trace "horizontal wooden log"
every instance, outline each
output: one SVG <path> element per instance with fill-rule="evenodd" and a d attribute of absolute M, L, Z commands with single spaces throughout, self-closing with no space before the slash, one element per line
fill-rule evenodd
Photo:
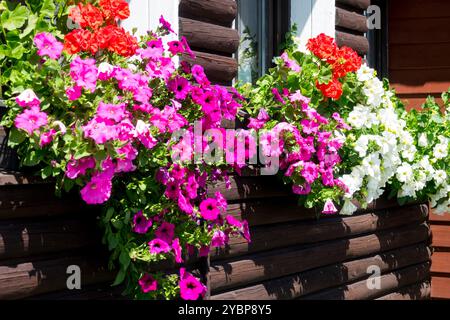
<path fill-rule="evenodd" d="M 430 281 L 424 281 L 424 282 L 405 287 L 393 292 L 378 298 L 375 300 L 426 300 L 430 299 L 431 295 L 431 285 Z"/>
<path fill-rule="evenodd" d="M 180 35 L 186 37 L 190 46 L 200 51 L 209 51 L 222 52 L 227 54 L 231 54 L 235 53 L 239 46 L 240 40 L 239 34 L 237 30 L 213 24 L 185 18 L 180 18 Z"/>
<path fill-rule="evenodd" d="M 38 178 L 39 177 L 28 176 L 18 173 L 14 173 L 4 172 L 0 171 L 0 187 L 4 186 L 13 185 L 28 184 L 35 183 L 33 184 L 40 183 L 45 183 L 43 180 Z"/>
<path fill-rule="evenodd" d="M 450 299 L 450 277 L 443 277 L 433 276 L 431 280 L 431 297 L 434 299 Z"/>
<path fill-rule="evenodd" d="M 179 17 L 189 18 L 195 20 L 203 21 L 225 26 L 230 27 L 237 14 L 237 4 L 235 0 L 181 0 L 179 6 Z"/>
<path fill-rule="evenodd" d="M 41 295 L 31 297 L 26 299 L 27 300 L 90 300 L 124 300 L 127 298 L 122 295 L 124 289 L 122 286 L 112 287 L 110 282 L 105 284 L 83 287 L 79 290 L 67 290 Z"/>
<path fill-rule="evenodd" d="M 292 299 L 332 287 L 336 287 L 348 283 L 367 277 L 367 269 L 371 266 L 378 266 L 382 273 L 428 261 L 430 257 L 431 251 L 425 244 L 421 244 L 388 252 L 374 256 L 316 269 L 291 276 L 268 281 L 260 284 L 213 296 L 211 300 L 281 300 Z"/>
<path fill-rule="evenodd" d="M 450 276 L 450 252 L 444 251 L 440 252 L 438 251 L 433 253 L 433 255 L 431 271 L 435 273 L 445 274 L 449 274 L 449 278 Z"/>
<path fill-rule="evenodd" d="M 429 236 L 429 228 L 426 223 L 372 234 L 355 238 L 331 241 L 312 246 L 292 248 L 248 256 L 244 259 L 212 263 L 209 274 L 212 293 L 251 284 L 308 270 L 357 258 L 368 255 L 395 249 L 426 241 Z"/>
<path fill-rule="evenodd" d="M 442 215 L 443 214 L 436 214 L 434 209 L 431 209 L 430 212 L 430 220 L 432 223 L 435 222 L 449 222 L 450 225 L 450 213 L 446 213 Z M 450 73 L 450 68 L 449 71 Z"/>
<path fill-rule="evenodd" d="M 295 245 L 316 243 L 318 242 L 336 239 L 347 238 L 358 235 L 396 228 L 414 223 L 419 224 L 425 220 L 428 214 L 428 208 L 425 204 L 416 206 L 401 208 L 386 212 L 372 213 L 347 217 L 324 218 L 293 223 L 255 228 L 251 229 L 251 236 L 252 242 L 249 243 L 241 237 L 232 238 L 228 247 L 223 249 L 217 249 L 212 252 L 212 259 L 215 260 L 233 257 Z"/>
<path fill-rule="evenodd" d="M 369 43 L 367 38 L 363 36 L 351 34 L 346 32 L 336 31 L 336 42 L 340 47 L 343 46 L 347 46 L 354 49 L 358 54 L 363 55 L 367 54 L 369 50 Z"/>
<path fill-rule="evenodd" d="M 61 199 L 55 196 L 54 185 L 50 184 L 25 184 L 23 185 L 14 185 L 0 186 L 0 220 L 9 219 L 14 219 L 27 217 L 39 217 L 60 215 L 67 214 L 76 214 L 83 212 L 86 214 L 90 214 L 99 208 L 93 206 L 89 207 L 83 203 L 76 192 L 69 194 L 64 194 Z"/>
<path fill-rule="evenodd" d="M 414 284 L 418 282 L 421 282 L 429 278 L 429 273 L 430 263 L 428 262 L 422 264 L 398 270 L 381 276 L 380 279 L 380 288 L 368 288 L 367 284 L 367 280 L 364 280 L 319 293 L 300 298 L 300 300 L 371 300 L 384 295 L 389 292 L 397 288 Z"/>
<path fill-rule="evenodd" d="M 238 64 L 235 58 L 227 57 L 214 54 L 207 53 L 195 51 L 196 59 L 192 59 L 189 55 L 183 53 L 182 60 L 189 62 L 191 64 L 197 64 L 203 66 L 206 74 L 211 81 L 216 82 L 225 83 L 230 82 L 237 76 L 238 68 Z"/>
<path fill-rule="evenodd" d="M 362 10 L 366 10 L 370 5 L 370 0 L 337 0 L 336 3 L 338 4 L 342 4 L 351 7 L 357 8 Z"/>
<path fill-rule="evenodd" d="M 0 260 L 24 257 L 28 257 L 50 253 L 63 252 L 69 250 L 77 249 L 100 243 L 100 236 L 96 236 L 96 223 L 95 219 L 83 219 L 59 219 L 48 221 L 26 221 L 16 220 L 0 222 Z"/>
<path fill-rule="evenodd" d="M 348 29 L 364 33 L 368 31 L 366 16 L 340 8 L 336 8 L 336 12 L 335 25 L 339 27 Z"/>
<path fill-rule="evenodd" d="M 450 225 L 432 225 L 431 228 L 432 234 L 432 238 L 433 246 L 437 248 L 450 248 Z"/>
<path fill-rule="evenodd" d="M 114 280 L 115 275 L 105 269 L 106 261 L 107 260 L 98 255 L 84 255 L 70 257 L 52 258 L 43 260 L 21 261 L 8 261 L 7 265 L 4 261 L 0 265 L 0 299 L 19 299 L 51 292 L 68 290 L 66 283 L 68 277 L 67 268 L 72 265 L 76 265 L 80 267 L 81 273 L 81 286 L 87 286 L 99 283 L 103 283 Z"/>

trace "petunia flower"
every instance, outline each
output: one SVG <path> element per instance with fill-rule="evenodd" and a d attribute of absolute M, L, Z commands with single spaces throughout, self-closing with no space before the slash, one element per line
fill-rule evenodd
<path fill-rule="evenodd" d="M 185 268 L 180 268 L 180 278 L 179 283 L 180 291 L 180 295 L 183 300 L 196 300 L 203 296 L 206 292 L 205 286 L 195 277 L 191 274 L 186 271 Z"/>
<path fill-rule="evenodd" d="M 144 234 L 148 232 L 148 230 L 152 225 L 152 220 L 145 217 L 142 211 L 139 211 L 134 215 L 133 220 L 133 231 L 136 233 L 140 234 Z"/>
<path fill-rule="evenodd" d="M 200 212 L 202 217 L 207 220 L 214 221 L 219 217 L 220 211 L 218 207 L 218 205 L 217 200 L 210 198 L 201 202 L 200 207 Z"/>
<path fill-rule="evenodd" d="M 92 178 L 81 191 L 81 196 L 84 201 L 88 204 L 94 205 L 97 204 L 101 204 L 105 203 L 109 199 L 111 195 L 112 185 L 112 177 L 109 176 L 102 173 L 96 173 Z"/>
<path fill-rule="evenodd" d="M 172 248 L 174 252 L 175 256 L 175 259 L 176 263 L 183 263 L 182 254 L 182 250 L 179 239 L 177 238 L 172 241 Z"/>
<path fill-rule="evenodd" d="M 149 250 L 151 254 L 155 254 L 166 253 L 170 251 L 171 249 L 170 245 L 168 243 L 161 239 L 155 238 L 157 239 L 154 239 L 148 243 L 149 247 Z"/>
<path fill-rule="evenodd" d="M 37 48 L 38 48 L 38 52 L 37 52 L 39 56 L 47 56 L 55 60 L 59 58 L 63 49 L 63 44 L 56 39 L 51 33 L 45 32 L 37 33 L 33 41 Z"/>
<path fill-rule="evenodd" d="M 328 199 L 325 203 L 322 213 L 325 214 L 334 214 L 338 211 L 337 210 L 332 200 L 330 199 Z"/>
<path fill-rule="evenodd" d="M 156 291 L 158 288 L 158 284 L 156 280 L 154 279 L 152 275 L 148 274 L 144 274 L 139 280 L 138 282 L 141 288 L 141 291 L 144 293 L 148 293 L 154 291 Z"/>
<path fill-rule="evenodd" d="M 15 126 L 19 129 L 26 131 L 30 135 L 44 126 L 48 124 L 48 117 L 46 113 L 40 111 L 39 107 L 34 106 L 29 109 L 24 110 L 22 113 L 17 116 L 14 122 Z"/>
<path fill-rule="evenodd" d="M 156 237 L 164 241 L 169 244 L 171 243 L 174 237 L 175 232 L 175 225 L 168 222 L 164 221 L 156 231 L 155 233 Z"/>
<path fill-rule="evenodd" d="M 38 107 L 40 104 L 40 100 L 32 89 L 25 89 L 27 90 L 22 91 L 20 95 L 17 96 L 15 100 L 18 105 L 22 107 Z"/>

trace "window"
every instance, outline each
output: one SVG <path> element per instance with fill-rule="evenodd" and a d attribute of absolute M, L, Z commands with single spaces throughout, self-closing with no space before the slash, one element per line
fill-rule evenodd
<path fill-rule="evenodd" d="M 280 46 L 284 41 L 286 32 L 290 29 L 290 1 L 284 0 L 238 0 L 238 18 L 236 23 L 241 37 L 241 44 L 237 56 L 239 64 L 238 80 L 240 81 L 253 83 L 272 66 L 273 57 L 279 55 L 280 51 Z"/>

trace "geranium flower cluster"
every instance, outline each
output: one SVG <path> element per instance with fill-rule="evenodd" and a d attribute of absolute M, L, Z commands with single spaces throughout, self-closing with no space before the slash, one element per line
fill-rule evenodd
<path fill-rule="evenodd" d="M 36 54 L 46 58 L 40 61 L 40 71 L 34 75 L 37 79 L 43 75 L 49 79 L 41 90 L 40 81 L 36 81 L 36 87 L 25 90 L 16 98 L 14 134 L 26 165 L 42 165 L 42 178 L 53 177 L 57 179 L 57 186 L 69 190 L 75 185 L 80 187 L 81 198 L 89 205 L 104 205 L 103 222 L 106 242 L 112 251 L 112 259 L 121 266 L 115 284 L 127 280 L 127 293 L 134 298 L 199 299 L 207 292 L 199 278 L 188 272 L 189 260 L 207 255 L 211 247 L 225 246 L 231 236 L 243 236 L 250 241 L 248 224 L 227 214 L 227 202 L 220 192 L 208 193 L 209 182 L 227 179 L 230 167 L 224 166 L 224 161 L 217 164 L 193 160 L 193 135 L 195 123 L 200 123 L 202 137 L 207 129 L 220 129 L 222 119 L 234 119 L 240 106 L 240 96 L 220 86 L 211 84 L 201 66 L 183 63 L 178 68 L 174 58 L 184 53 L 194 56 L 185 38 L 170 42 L 165 47 L 161 35 L 173 32 L 169 23 L 161 17 L 160 34 L 150 32 L 137 49 L 124 54 L 121 50 L 112 50 L 116 55 L 97 53 L 96 59 L 88 54 L 70 56 L 61 52 L 64 45 L 49 33 L 40 33 L 35 36 Z M 106 28 L 116 28 L 113 24 L 129 15 L 128 6 L 124 1 L 102 0 L 99 8 L 90 3 L 73 7 L 70 15 L 88 32 L 94 34 Z M 167 275 L 151 265 L 166 260 L 179 268 L 179 275 Z M 187 133 L 181 141 L 174 141 L 172 135 L 178 132 Z M 132 55 L 136 51 L 140 59 L 124 60 L 122 56 Z M 200 140 L 201 151 L 210 147 L 207 140 Z M 173 161 L 173 153 L 180 155 L 180 161 Z"/>
<path fill-rule="evenodd" d="M 70 9 L 69 18 L 81 28 L 73 30 L 64 36 L 64 50 L 69 54 L 77 54 L 81 52 L 88 52 L 94 54 L 101 50 L 106 50 L 125 57 L 129 57 L 134 55 L 138 47 L 137 39 L 123 28 L 118 25 L 118 20 L 123 20 L 128 18 L 130 14 L 128 3 L 124 0 L 99 0 L 99 7 L 95 6 L 89 2 L 85 4 L 80 3 Z"/>
<path fill-rule="evenodd" d="M 331 66 L 332 72 L 332 76 L 331 80 L 324 82 L 318 81 L 317 86 L 322 92 L 324 96 L 336 100 L 340 98 L 343 92 L 341 80 L 350 72 L 356 72 L 361 67 L 362 59 L 354 50 L 346 46 L 338 47 L 333 38 L 330 37 L 324 34 L 321 34 L 315 38 L 310 39 L 307 44 L 307 48 L 317 57 L 322 60 L 327 62 Z"/>

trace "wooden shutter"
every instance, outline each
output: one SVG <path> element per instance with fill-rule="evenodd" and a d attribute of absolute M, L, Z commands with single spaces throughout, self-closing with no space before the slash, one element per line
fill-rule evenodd
<path fill-rule="evenodd" d="M 352 48 L 358 52 L 359 54 L 363 56 L 367 54 L 369 50 L 369 43 L 365 35 L 368 30 L 365 16 L 364 15 L 364 11 L 370 6 L 370 0 L 336 0 L 336 18 L 335 22 L 336 26 L 336 41 L 339 46 L 347 46 Z"/>
<path fill-rule="evenodd" d="M 179 7 L 179 16 L 180 36 L 185 36 L 189 43 L 197 58 L 194 60 L 184 54 L 183 60 L 191 63 L 198 64 L 203 66 L 208 77 L 213 82 L 225 85 L 231 85 L 232 81 L 236 76 L 238 71 L 238 65 L 233 55 L 237 50 L 239 45 L 239 36 L 238 31 L 233 28 L 233 22 L 237 15 L 237 4 L 235 0 L 181 0 Z"/>

